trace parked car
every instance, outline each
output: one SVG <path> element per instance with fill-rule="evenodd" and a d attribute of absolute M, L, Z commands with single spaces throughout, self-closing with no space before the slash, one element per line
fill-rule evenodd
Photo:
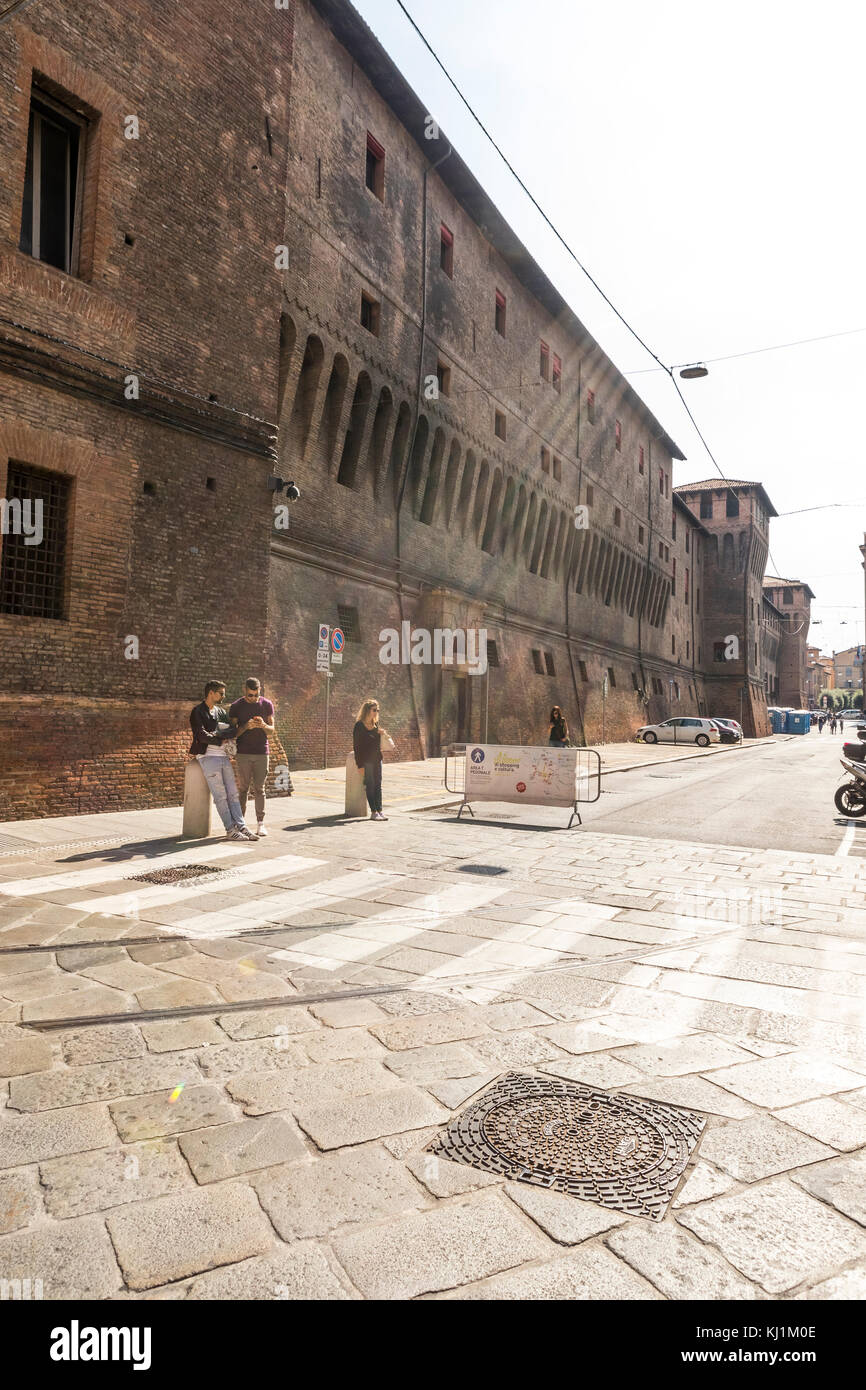
<path fill-rule="evenodd" d="M 647 743 L 665 742 L 703 746 L 720 742 L 720 731 L 711 719 L 694 717 L 676 717 L 658 724 L 643 726 L 637 731 L 637 738 Z"/>
<path fill-rule="evenodd" d="M 743 733 L 742 728 L 737 721 L 718 717 L 713 717 L 711 721 L 718 728 L 720 736 L 721 743 L 739 743 L 743 741 Z"/>

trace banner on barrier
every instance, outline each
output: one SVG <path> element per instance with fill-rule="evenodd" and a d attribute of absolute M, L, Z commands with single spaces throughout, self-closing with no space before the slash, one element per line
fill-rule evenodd
<path fill-rule="evenodd" d="M 574 748 L 532 747 L 467 744 L 465 772 L 465 801 L 486 800 L 556 806 L 573 807 L 576 797 L 577 758 L 579 750 Z"/>

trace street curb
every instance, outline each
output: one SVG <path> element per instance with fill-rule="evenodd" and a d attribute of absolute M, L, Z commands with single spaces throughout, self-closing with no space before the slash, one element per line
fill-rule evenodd
<path fill-rule="evenodd" d="M 652 762 L 643 762 L 601 771 L 602 777 L 617 773 L 640 769 L 648 767 L 673 764 L 683 761 L 729 753 L 736 751 L 747 751 L 747 745 L 728 745 L 698 753 L 687 754 L 671 759 L 657 759 Z M 770 739 L 757 741 L 748 745 L 749 749 L 770 745 Z M 785 741 L 790 741 L 799 736 L 791 735 L 786 737 Z"/>

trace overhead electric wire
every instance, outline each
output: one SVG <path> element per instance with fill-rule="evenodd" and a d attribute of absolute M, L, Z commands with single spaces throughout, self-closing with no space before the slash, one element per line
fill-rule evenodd
<path fill-rule="evenodd" d="M 783 350 L 798 346 L 866 333 L 866 326 L 857 329 L 831 333 L 783 343 L 762 348 L 745 351 L 712 358 L 693 359 L 693 362 L 699 360 L 704 365 L 733 360 L 745 357 Z M 623 372 L 626 377 L 661 370 L 656 367 Z M 692 365 L 692 363 L 674 364 L 673 370 Z"/>
<path fill-rule="evenodd" d="M 402 0 L 395 0 L 398 6 L 475 122 L 553 234 L 623 325 L 672 381 L 691 423 L 714 466 L 732 494 L 736 495 L 709 447 L 677 384 L 673 368 L 664 363 L 615 305 L 589 271 L 530 190 L 490 132 L 438 55 Z M 768 557 L 772 562 L 773 558 L 768 548 Z"/>

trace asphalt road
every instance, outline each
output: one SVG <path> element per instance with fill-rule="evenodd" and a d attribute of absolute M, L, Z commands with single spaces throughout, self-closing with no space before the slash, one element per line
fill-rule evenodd
<path fill-rule="evenodd" d="M 844 773 L 839 761 L 844 739 L 827 731 L 775 743 L 733 749 L 720 756 L 660 766 L 604 777 L 601 801 L 582 809 L 584 825 L 610 833 L 825 854 L 845 853 L 866 858 L 866 818 L 856 822 L 838 816 L 832 797 Z M 636 762 L 645 746 L 636 745 Z"/>

